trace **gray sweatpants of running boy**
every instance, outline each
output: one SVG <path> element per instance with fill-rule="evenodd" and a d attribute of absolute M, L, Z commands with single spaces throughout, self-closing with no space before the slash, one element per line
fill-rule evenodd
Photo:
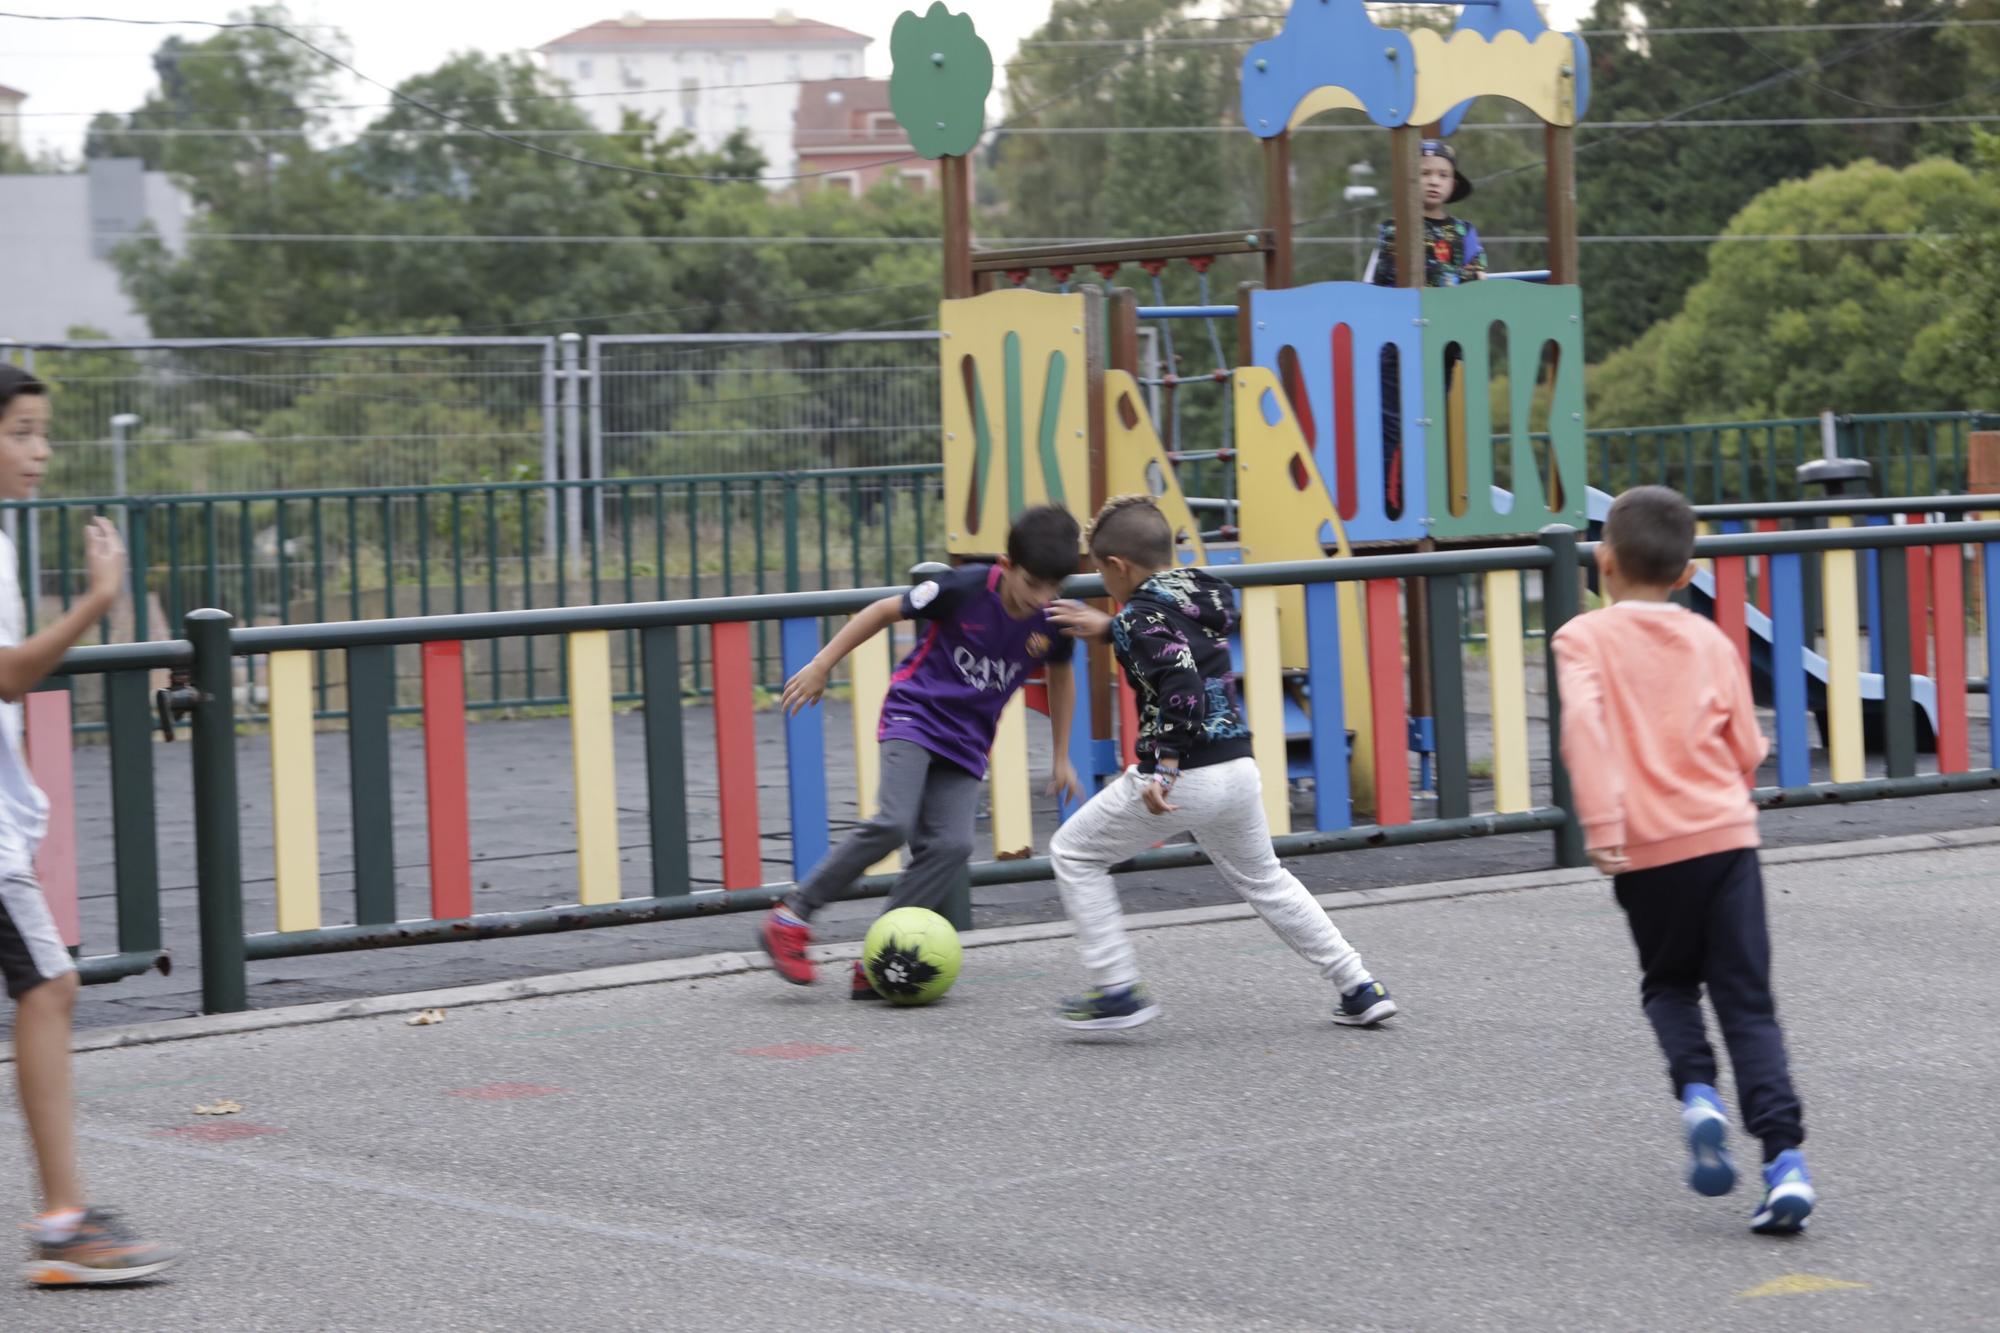
<path fill-rule="evenodd" d="M 1084 963 L 1094 985 L 1101 988 L 1133 984 L 1140 976 L 1109 867 L 1180 832 L 1191 832 L 1223 878 L 1286 943 L 1344 992 L 1372 979 L 1361 959 L 1303 884 L 1283 866 L 1273 849 L 1262 803 L 1260 775 L 1254 759 L 1243 758 L 1183 772 L 1167 799 L 1178 809 L 1167 815 L 1153 815 L 1144 804 L 1145 779 L 1133 768 L 1100 791 L 1058 831 L 1051 845 L 1052 862 L 1065 909 L 1075 925 Z"/>
<path fill-rule="evenodd" d="M 864 821 L 826 857 L 785 901 L 794 913 L 806 919 L 858 880 L 868 868 L 906 845 L 911 849 L 910 861 L 891 893 L 885 911 L 913 905 L 939 911 L 972 854 L 980 783 L 968 770 L 910 741 L 893 739 L 882 742 L 877 814 Z"/>

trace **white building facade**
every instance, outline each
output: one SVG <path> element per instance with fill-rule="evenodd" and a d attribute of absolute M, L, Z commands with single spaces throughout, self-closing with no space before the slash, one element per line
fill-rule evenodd
<path fill-rule="evenodd" d="M 615 129 L 626 109 L 657 119 L 664 130 L 688 132 L 702 149 L 716 150 L 737 131 L 747 131 L 768 163 L 767 175 L 790 175 L 795 168 L 794 123 L 801 81 L 857 78 L 863 76 L 865 52 L 872 39 L 858 33 L 781 11 L 771 19 L 645 19 L 634 15 L 598 22 L 542 46 L 548 71 L 579 95 L 576 103 L 601 129 Z"/>

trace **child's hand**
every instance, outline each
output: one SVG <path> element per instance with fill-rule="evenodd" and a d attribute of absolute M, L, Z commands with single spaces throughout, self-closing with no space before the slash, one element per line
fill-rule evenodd
<path fill-rule="evenodd" d="M 107 605 L 115 602 L 124 590 L 127 576 L 127 561 L 126 548 L 116 527 L 109 519 L 101 516 L 91 519 L 85 530 L 86 560 L 88 595 Z"/>
<path fill-rule="evenodd" d="M 1162 768 L 1154 774 L 1145 776 L 1142 798 L 1149 812 L 1155 815 L 1165 815 L 1177 811 L 1178 807 L 1170 802 L 1169 797 L 1172 787 L 1179 777 L 1179 770 Z"/>
<path fill-rule="evenodd" d="M 1112 617 L 1081 602 L 1070 600 L 1059 600 L 1048 608 L 1048 617 L 1073 638 L 1088 641 L 1106 640 L 1110 636 Z"/>
<path fill-rule="evenodd" d="M 1613 877 L 1626 872 L 1630 866 L 1630 862 L 1622 847 L 1589 849 L 1588 856 L 1593 866 L 1603 875 Z"/>
<path fill-rule="evenodd" d="M 780 700 L 786 716 L 793 716 L 806 707 L 820 702 L 827 686 L 829 671 L 815 660 L 803 668 L 787 682 Z"/>
<path fill-rule="evenodd" d="M 1073 766 L 1066 760 L 1059 758 L 1055 764 L 1050 781 L 1045 790 L 1045 795 L 1058 796 L 1072 802 L 1081 800 L 1085 793 L 1083 785 Z"/>

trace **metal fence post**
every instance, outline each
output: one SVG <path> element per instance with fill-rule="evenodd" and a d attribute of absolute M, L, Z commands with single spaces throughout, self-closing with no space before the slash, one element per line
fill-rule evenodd
<path fill-rule="evenodd" d="M 783 497 L 784 533 L 785 588 L 789 592 L 800 591 L 801 578 L 800 559 L 800 508 L 799 481 L 795 473 L 788 472 L 782 477 Z"/>
<path fill-rule="evenodd" d="M 1553 641 L 1555 631 L 1581 611 L 1580 580 L 1576 530 L 1566 525 L 1550 525 L 1538 533 L 1539 542 L 1550 551 L 1553 559 L 1544 581 L 1544 627 L 1549 645 L 1546 655 L 1548 729 L 1551 770 L 1551 802 L 1568 816 L 1555 831 L 1555 853 L 1559 867 L 1579 867 L 1588 863 L 1581 824 L 1575 814 L 1569 776 L 1561 755 L 1561 706 Z"/>
<path fill-rule="evenodd" d="M 128 554 L 128 574 L 133 604 L 133 642 L 146 642 L 150 634 L 149 600 L 149 556 L 148 505 L 142 501 L 128 501 L 125 507 L 126 527 L 125 538 Z"/>
<path fill-rule="evenodd" d="M 199 609 L 184 617 L 184 633 L 194 649 L 192 684 L 197 696 L 191 729 L 203 1010 L 209 1013 L 242 1011 L 247 1006 L 231 640 L 232 616 L 221 610 Z"/>
<path fill-rule="evenodd" d="M 576 483 L 582 479 L 581 398 L 580 335 L 572 332 L 560 335 L 564 481 L 568 484 L 562 490 L 567 542 L 567 558 L 572 573 L 579 570 L 582 547 L 582 489 Z"/>

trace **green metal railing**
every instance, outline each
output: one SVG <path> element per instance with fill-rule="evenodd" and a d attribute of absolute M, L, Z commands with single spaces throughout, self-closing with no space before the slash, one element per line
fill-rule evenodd
<path fill-rule="evenodd" d="M 601 606 L 485 612 L 294 626 L 236 627 L 225 612 L 203 609 L 186 615 L 184 640 L 75 650 L 64 662 L 63 678 L 107 678 L 114 752 L 113 817 L 118 834 L 118 952 L 84 960 L 85 977 L 98 982 L 144 970 L 160 960 L 158 861 L 148 853 L 154 815 L 144 707 L 147 672 L 178 667 L 189 671 L 203 998 L 210 1012 L 244 1008 L 249 962 L 301 955 L 532 934 L 762 909 L 789 885 L 715 893 L 690 892 L 685 868 L 686 792 L 679 701 L 685 683 L 676 646 L 680 633 L 728 622 L 770 623 L 845 615 L 896 589 L 880 587 Z M 244 660 L 279 651 L 368 652 L 449 640 L 493 641 L 590 631 L 636 632 L 670 669 L 643 672 L 650 818 L 657 855 L 663 831 L 681 871 L 654 878 L 654 894 L 612 903 L 481 914 L 462 920 L 392 920 L 378 911 L 358 917 L 360 924 L 245 936 L 243 913 L 235 667 Z M 1299 855 L 1535 831 L 1554 832 L 1557 864 L 1580 865 L 1584 852 L 1560 755 L 1561 698 L 1548 680 L 1551 774 L 1547 803 L 1516 814 L 1473 814 L 1467 797 L 1467 719 L 1463 676 L 1446 671 L 1439 706 L 1441 791 L 1435 817 L 1389 827 L 1321 828 L 1274 839 L 1282 854 Z M 1454 581 L 1492 570 L 1535 571 L 1545 576 L 1547 622 L 1556 628 L 1581 610 L 1581 574 L 1592 554 L 1569 528 L 1551 528 L 1531 546 L 1219 568 L 1212 572 L 1240 588 L 1315 585 L 1425 578 L 1440 643 L 1456 641 Z M 1883 552 L 1930 545 L 1986 544 L 1988 568 L 2000 553 L 2000 523 L 1951 523 L 1730 535 L 1699 541 L 1696 557 L 1797 555 L 1840 550 Z M 1870 800 L 2000 787 L 1989 750 L 1987 766 L 1967 772 L 1919 774 L 1892 766 L 1887 778 L 1760 789 L 1755 798 L 1764 807 Z M 980 863 L 969 870 L 974 886 L 1047 879 L 1052 873 L 1046 858 Z M 1169 868 L 1203 863 L 1198 848 L 1177 846 L 1146 852 L 1124 868 Z M 393 869 L 390 888 L 366 883 L 368 861 L 357 855 L 356 899 L 394 906 Z M 850 897 L 880 896 L 890 881 L 886 876 L 857 884 Z M 1068 586 L 1073 596 L 1101 596 L 1099 580 L 1079 577 Z M 1978 503 L 1963 500 L 1926 502 L 1933 510 Z M 1810 517 L 1830 507 L 1810 505 L 1793 517 Z"/>

